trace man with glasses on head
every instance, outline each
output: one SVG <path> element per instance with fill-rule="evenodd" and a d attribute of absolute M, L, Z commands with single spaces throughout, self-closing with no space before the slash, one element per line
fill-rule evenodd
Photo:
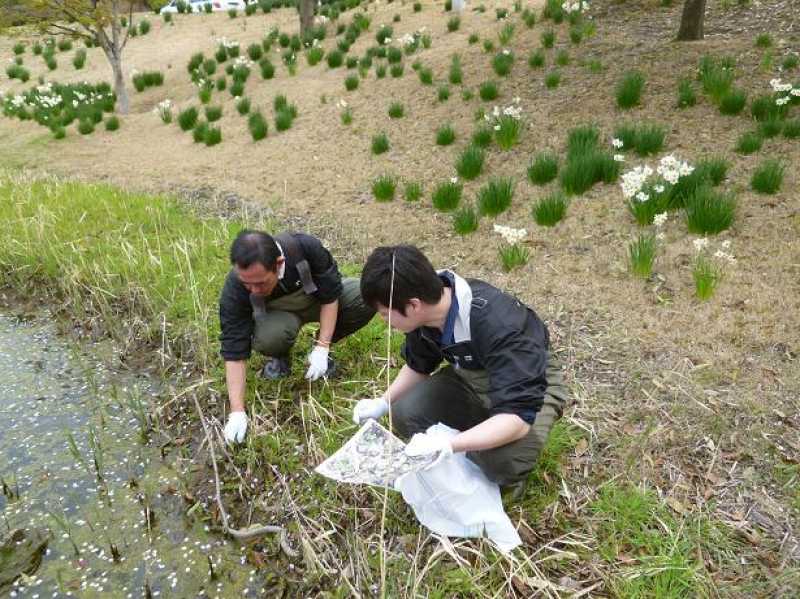
<path fill-rule="evenodd" d="M 329 352 L 331 345 L 365 326 L 374 314 L 374 309 L 364 304 L 360 294 L 359 280 L 355 278 L 342 278 L 333 257 L 317 238 L 303 233 L 283 233 L 274 237 L 262 231 L 244 230 L 233 241 L 230 251 L 231 269 L 226 278 L 219 302 L 221 334 L 221 355 L 225 362 L 226 383 L 231 409 L 224 431 L 227 442 L 241 442 L 247 433 L 247 419 L 244 402 L 246 387 L 246 364 L 253 348 L 268 357 L 261 373 L 262 378 L 275 380 L 288 376 L 291 370 L 290 353 L 302 325 L 311 322 L 320 322 L 319 331 L 307 359 L 308 365 L 305 377 L 312 381 L 331 374 L 335 366 Z"/>

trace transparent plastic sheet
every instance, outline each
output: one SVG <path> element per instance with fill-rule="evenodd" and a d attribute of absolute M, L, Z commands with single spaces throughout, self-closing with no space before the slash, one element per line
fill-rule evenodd
<path fill-rule="evenodd" d="M 498 485 L 490 481 L 479 468 L 462 453 L 453 454 L 431 467 L 437 456 L 414 458 L 404 455 L 405 444 L 375 421 L 369 419 L 345 445 L 316 468 L 316 472 L 340 482 L 368 484 L 375 486 L 392 488 L 400 492 L 420 522 L 436 534 L 452 537 L 488 537 L 505 554 L 521 544 L 521 539 L 503 508 Z M 428 433 L 450 437 L 459 432 L 441 423 L 428 428 Z"/>

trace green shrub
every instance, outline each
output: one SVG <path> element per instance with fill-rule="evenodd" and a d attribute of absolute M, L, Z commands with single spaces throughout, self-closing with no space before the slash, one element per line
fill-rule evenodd
<path fill-rule="evenodd" d="M 437 98 L 439 102 L 444 102 L 448 100 L 450 96 L 450 91 L 448 86 L 444 85 L 440 85 L 437 91 Z"/>
<path fill-rule="evenodd" d="M 756 37 L 755 44 L 758 47 L 763 49 L 771 47 L 773 44 L 772 37 L 767 33 L 761 33 Z"/>
<path fill-rule="evenodd" d="M 785 117 L 786 110 L 786 106 L 780 106 L 775 103 L 775 98 L 771 95 L 762 95 L 752 100 L 751 105 L 751 116 L 755 119 L 760 122 L 771 120 L 779 120 Z"/>
<path fill-rule="evenodd" d="M 747 96 L 746 92 L 740 89 L 730 89 L 721 96 L 719 100 L 719 110 L 721 114 L 728 115 L 738 115 L 744 108 L 747 101 Z"/>
<path fill-rule="evenodd" d="M 379 45 L 384 45 L 386 42 L 386 40 L 392 38 L 393 34 L 393 30 L 391 26 L 382 25 L 376 34 L 375 38 Z"/>
<path fill-rule="evenodd" d="M 550 227 L 554 226 L 565 217 L 568 201 L 564 194 L 559 192 L 555 192 L 539 200 L 534 206 L 532 212 L 534 220 L 538 225 Z"/>
<path fill-rule="evenodd" d="M 513 37 L 515 30 L 515 24 L 510 22 L 506 23 L 498 33 L 498 40 L 501 45 L 506 46 L 509 44 Z"/>
<path fill-rule="evenodd" d="M 466 235 L 477 230 L 479 223 L 479 219 L 478 215 L 472 206 L 466 206 L 456 212 L 453 217 L 453 227 L 455 232 L 459 235 Z"/>
<path fill-rule="evenodd" d="M 542 32 L 540 37 L 542 46 L 548 49 L 553 48 L 555 41 L 556 37 L 555 30 L 549 29 Z"/>
<path fill-rule="evenodd" d="M 738 139 L 736 146 L 736 151 L 741 154 L 748 155 L 756 152 L 760 150 L 763 143 L 763 139 L 758 131 L 751 131 L 743 133 Z"/>
<path fill-rule="evenodd" d="M 561 0 L 547 0 L 542 15 L 543 19 L 550 19 L 556 24 L 563 22 L 565 13 Z"/>
<path fill-rule="evenodd" d="M 404 65 L 401 63 L 397 64 L 390 65 L 390 73 L 393 78 L 399 78 L 403 76 L 404 70 Z"/>
<path fill-rule="evenodd" d="M 455 140 L 456 135 L 454 129 L 449 125 L 443 125 L 437 129 L 436 136 L 436 144 L 442 146 L 446 146 L 452 144 Z"/>
<path fill-rule="evenodd" d="M 259 66 L 262 78 L 265 80 L 273 79 L 275 72 L 275 67 L 268 58 L 264 57 L 259 62 Z"/>
<path fill-rule="evenodd" d="M 486 148 L 491 144 L 493 137 L 493 129 L 486 125 L 483 125 L 474 132 L 471 139 L 472 144 L 480 148 Z"/>
<path fill-rule="evenodd" d="M 416 202 L 420 200 L 422 196 L 422 186 L 419 182 L 413 181 L 409 181 L 411 182 L 406 182 L 404 190 L 404 197 L 405 201 L 410 202 Z"/>
<path fill-rule="evenodd" d="M 508 115 L 502 115 L 497 120 L 494 128 L 495 138 L 499 146 L 504 150 L 509 150 L 518 143 L 522 128 L 522 121 Z"/>
<path fill-rule="evenodd" d="M 382 154 L 386 152 L 390 149 L 390 144 L 387 135 L 383 132 L 373 136 L 371 143 L 371 150 L 374 155 L 378 155 Z"/>
<path fill-rule="evenodd" d="M 545 77 L 545 86 L 549 89 L 553 89 L 559 86 L 561 79 L 561 75 L 559 71 L 553 70 L 548 73 Z"/>
<path fill-rule="evenodd" d="M 250 112 L 251 105 L 251 101 L 245 97 L 241 97 L 236 104 L 236 108 L 238 113 L 243 116 Z"/>
<path fill-rule="evenodd" d="M 450 83 L 454 85 L 458 85 L 462 83 L 463 79 L 463 75 L 461 65 L 460 57 L 457 55 L 453 55 L 451 61 L 448 78 Z"/>
<path fill-rule="evenodd" d="M 730 90 L 734 80 L 735 74 L 732 67 L 726 62 L 717 59 L 708 55 L 704 55 L 701 59 L 698 73 L 704 92 L 710 96 L 714 102 L 718 102 L 723 95 Z"/>
<path fill-rule="evenodd" d="M 522 19 L 526 26 L 526 27 L 530 29 L 534 27 L 536 23 L 536 16 L 534 12 L 527 7 L 522 13 Z"/>
<path fill-rule="evenodd" d="M 658 153 L 663 148 L 666 131 L 663 127 L 653 124 L 646 124 L 637 126 L 633 147 L 638 155 L 644 157 Z"/>
<path fill-rule="evenodd" d="M 82 49 L 78 49 L 75 54 L 72 61 L 73 66 L 77 70 L 81 70 L 85 65 L 86 60 L 87 56 L 86 50 Z"/>
<path fill-rule="evenodd" d="M 144 19 L 139 22 L 139 27 L 138 25 L 140 35 L 145 35 L 149 33 L 151 29 L 151 24 L 148 20 Z"/>
<path fill-rule="evenodd" d="M 469 35 L 468 40 L 468 44 L 472 45 L 478 42 L 480 38 L 479 38 L 478 34 L 474 33 L 473 33 Z"/>
<path fill-rule="evenodd" d="M 21 42 L 16 42 L 13 46 L 13 53 L 18 56 L 24 54 L 25 50 L 25 44 Z"/>
<path fill-rule="evenodd" d="M 276 130 L 281 132 L 290 129 L 292 126 L 295 115 L 294 111 L 287 105 L 276 110 L 275 117 L 275 122 Z"/>
<path fill-rule="evenodd" d="M 645 279 L 651 276 L 655 259 L 656 247 L 656 238 L 651 234 L 640 234 L 637 239 L 629 244 L 628 248 L 629 268 L 634 275 Z"/>
<path fill-rule="evenodd" d="M 489 53 L 493 51 L 495 47 L 493 41 L 489 39 L 485 39 L 482 45 L 484 52 Z"/>
<path fill-rule="evenodd" d="M 106 130 L 111 132 L 116 131 L 120 128 L 120 122 L 118 117 L 111 115 L 105 122 L 105 126 Z"/>
<path fill-rule="evenodd" d="M 786 71 L 793 70 L 797 68 L 800 63 L 800 57 L 795 54 L 790 54 L 785 57 L 782 62 L 782 69 Z"/>
<path fill-rule="evenodd" d="M 348 107 L 341 112 L 340 117 L 342 124 L 346 126 L 352 124 L 352 110 Z"/>
<path fill-rule="evenodd" d="M 466 180 L 474 180 L 481 174 L 485 159 L 483 150 L 478 145 L 470 145 L 463 150 L 456 161 L 455 169 L 459 176 Z"/>
<path fill-rule="evenodd" d="M 200 68 L 203 63 L 204 59 L 203 53 L 194 53 L 191 57 L 188 63 L 187 68 L 188 73 L 191 74 L 195 71 Z"/>
<path fill-rule="evenodd" d="M 453 32 L 457 31 L 460 27 L 460 18 L 456 16 L 449 18 L 447 24 L 447 28 L 448 32 Z"/>
<path fill-rule="evenodd" d="M 347 91 L 352 91 L 358 88 L 359 82 L 359 77 L 355 75 L 351 75 L 346 78 L 344 82 L 345 87 Z"/>
<path fill-rule="evenodd" d="M 58 41 L 57 46 L 60 52 L 64 52 L 72 50 L 73 46 L 72 41 L 66 38 L 63 38 Z"/>
<path fill-rule="evenodd" d="M 694 89 L 690 80 L 684 78 L 679 81 L 678 90 L 678 95 L 677 104 L 678 108 L 685 108 L 693 106 L 696 104 L 696 95 Z"/>
<path fill-rule="evenodd" d="M 87 135 L 93 133 L 95 128 L 94 122 L 90 119 L 85 119 L 80 121 L 78 125 L 78 129 L 79 133 L 83 135 Z"/>
<path fill-rule="evenodd" d="M 307 50 L 305 54 L 307 62 L 309 66 L 315 66 L 321 61 L 324 56 L 324 52 L 323 48 L 319 46 L 315 46 Z"/>
<path fill-rule="evenodd" d="M 422 4 L 419 2 L 414 2 L 413 5 L 413 12 L 418 13 L 416 12 L 421 12 L 422 8 Z"/>
<path fill-rule="evenodd" d="M 45 60 L 47 68 L 51 71 L 53 71 L 57 69 L 58 64 L 56 59 L 54 56 L 50 55 Z"/>
<path fill-rule="evenodd" d="M 338 68 L 343 64 L 344 60 L 344 56 L 342 52 L 337 49 L 332 51 L 327 54 L 326 60 L 329 68 Z"/>
<path fill-rule="evenodd" d="M 205 106 L 205 115 L 208 122 L 215 122 L 221 118 L 223 111 L 221 106 Z"/>
<path fill-rule="evenodd" d="M 231 95 L 236 98 L 243 96 L 245 89 L 245 85 L 242 81 L 236 80 L 231 84 L 230 91 Z"/>
<path fill-rule="evenodd" d="M 569 34 L 570 40 L 573 44 L 577 45 L 581 43 L 583 36 L 583 27 L 579 25 L 570 27 Z"/>
<path fill-rule="evenodd" d="M 527 173 L 529 181 L 534 184 L 543 185 L 555 179 L 558 173 L 558 158 L 553 152 L 542 152 L 535 157 L 528 168 Z"/>
<path fill-rule="evenodd" d="M 511 71 L 514 60 L 514 56 L 512 52 L 506 49 L 495 55 L 492 61 L 492 66 L 495 72 L 499 76 L 507 76 Z"/>
<path fill-rule="evenodd" d="M 461 199 L 463 188 L 462 184 L 456 180 L 451 180 L 446 182 L 438 184 L 431 197 L 433 206 L 438 210 L 442 212 L 449 212 L 455 210 L 458 206 Z"/>
<path fill-rule="evenodd" d="M 388 113 L 389 117 L 395 119 L 403 117 L 405 113 L 403 104 L 399 102 L 394 102 L 389 106 Z"/>
<path fill-rule="evenodd" d="M 541 50 L 533 50 L 529 55 L 528 60 L 528 64 L 530 68 L 542 68 L 545 63 L 545 53 Z"/>
<path fill-rule="evenodd" d="M 570 59 L 569 54 L 567 50 L 561 50 L 557 53 L 555 62 L 559 66 L 566 66 L 570 63 Z"/>
<path fill-rule="evenodd" d="M 420 82 L 424 85 L 432 85 L 433 81 L 433 74 L 431 69 L 427 67 L 419 68 L 418 75 Z"/>
<path fill-rule="evenodd" d="M 254 62 L 258 62 L 263 56 L 263 48 L 261 44 L 257 43 L 252 43 L 247 48 L 247 53 L 249 58 Z"/>
<path fill-rule="evenodd" d="M 259 141 L 267 137 L 268 131 L 268 125 L 266 120 L 259 111 L 253 111 L 248 118 L 248 127 L 253 141 Z"/>
<path fill-rule="evenodd" d="M 760 135 L 764 138 L 769 139 L 775 137 L 780 134 L 783 128 L 783 121 L 776 118 L 765 120 L 759 123 L 759 127 L 758 130 Z"/>
<path fill-rule="evenodd" d="M 796 139 L 800 138 L 800 118 L 797 119 L 789 120 L 784 123 L 783 130 L 783 134 L 785 138 L 790 139 Z"/>
<path fill-rule="evenodd" d="M 686 198 L 685 209 L 687 227 L 690 232 L 701 235 L 716 234 L 728 229 L 734 221 L 736 209 L 736 199 L 731 195 L 719 192 L 707 185 L 701 185 Z"/>
<path fill-rule="evenodd" d="M 516 244 L 504 245 L 500 247 L 498 251 L 500 258 L 502 267 L 505 272 L 509 272 L 519 267 L 524 266 L 528 262 L 530 255 L 530 251 L 522 245 Z"/>
<path fill-rule="evenodd" d="M 489 80 L 491 81 L 486 81 L 480 84 L 479 89 L 479 97 L 484 101 L 491 101 L 497 98 L 499 94 L 496 82 Z"/>
<path fill-rule="evenodd" d="M 194 107 L 190 107 L 185 109 L 178 114 L 178 123 L 182 131 L 187 131 L 194 128 L 197 122 L 198 116 L 198 110 Z"/>
<path fill-rule="evenodd" d="M 372 192 L 376 201 L 383 202 L 391 201 L 395 198 L 396 183 L 395 178 L 388 174 L 384 174 L 375 179 L 372 185 Z"/>
<path fill-rule="evenodd" d="M 206 127 L 204 136 L 203 141 L 207 147 L 213 146 L 219 144 L 222 140 L 222 135 L 220 127 L 211 127 L 210 125 Z"/>
<path fill-rule="evenodd" d="M 783 180 L 785 169 L 784 165 L 780 161 L 773 159 L 769 159 L 764 161 L 757 167 L 752 176 L 751 181 L 751 186 L 753 190 L 763 194 L 775 194 L 780 188 Z"/>
<path fill-rule="evenodd" d="M 644 76 L 638 71 L 630 71 L 624 75 L 623 79 L 618 84 L 616 88 L 616 98 L 617 106 L 622 109 L 628 109 L 639 105 L 641 101 L 641 95 L 644 88 L 645 82 Z"/>
<path fill-rule="evenodd" d="M 718 186 L 725 180 L 730 166 L 727 160 L 721 157 L 702 158 L 696 165 L 692 175 L 699 180 L 707 183 L 712 186 Z"/>
<path fill-rule="evenodd" d="M 514 192 L 514 181 L 510 178 L 496 178 L 492 177 L 489 182 L 478 191 L 478 208 L 481 215 L 486 216 L 496 216 L 504 212 L 510 207 Z"/>

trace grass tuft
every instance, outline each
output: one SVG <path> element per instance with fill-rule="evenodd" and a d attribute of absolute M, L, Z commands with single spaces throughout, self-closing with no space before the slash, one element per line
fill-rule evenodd
<path fill-rule="evenodd" d="M 643 74 L 637 71 L 630 71 L 624 75 L 622 79 L 617 85 L 615 92 L 617 106 L 622 109 L 630 109 L 641 104 L 641 97 L 645 84 L 645 79 Z"/>
<path fill-rule="evenodd" d="M 779 160 L 773 159 L 768 159 L 758 165 L 751 178 L 751 186 L 753 190 L 763 194 L 774 194 L 779 190 L 782 184 L 785 171 L 785 166 Z"/>
<path fill-rule="evenodd" d="M 384 173 L 375 179 L 372 185 L 372 192 L 377 202 L 386 202 L 394 200 L 396 188 L 396 181 L 394 177 Z"/>
<path fill-rule="evenodd" d="M 554 226 L 565 217 L 568 201 L 564 194 L 559 192 L 556 192 L 541 199 L 534 205 L 532 212 L 534 220 L 538 225 L 550 227 Z"/>
<path fill-rule="evenodd" d="M 504 212 L 510 207 L 514 192 L 515 185 L 512 178 L 496 178 L 492 177 L 489 182 L 478 191 L 478 208 L 481 215 L 486 216 L 496 216 Z"/>
<path fill-rule="evenodd" d="M 463 187 L 460 182 L 451 180 L 440 184 L 435 188 L 431 198 L 433 206 L 438 210 L 444 212 L 449 212 L 454 210 L 458 207 L 462 195 Z"/>
<path fill-rule="evenodd" d="M 527 170 L 528 179 L 532 184 L 543 185 L 555 179 L 558 173 L 558 157 L 553 152 L 542 152 L 533 159 Z"/>
<path fill-rule="evenodd" d="M 379 155 L 384 153 L 388 151 L 390 147 L 389 139 L 385 133 L 381 132 L 373 137 L 371 143 L 371 150 L 374 155 Z"/>
<path fill-rule="evenodd" d="M 457 159 L 455 167 L 456 171 L 461 178 L 468 180 L 475 180 L 482 172 L 485 159 L 483 150 L 478 145 L 470 145 L 464 149 Z"/>
<path fill-rule="evenodd" d="M 687 227 L 690 232 L 702 235 L 717 234 L 729 228 L 734 222 L 736 210 L 736 200 L 732 195 L 717 191 L 708 185 L 703 184 L 698 187 L 686 198 L 685 209 Z"/>
<path fill-rule="evenodd" d="M 631 242 L 628 247 L 629 268 L 634 275 L 645 279 L 649 277 L 652 273 L 655 258 L 656 248 L 656 238 L 651 234 L 640 234 L 637 239 Z"/>
<path fill-rule="evenodd" d="M 479 223 L 479 217 L 473 206 L 465 206 L 454 214 L 453 219 L 453 227 L 455 232 L 460 235 L 466 235 L 477 230 Z"/>

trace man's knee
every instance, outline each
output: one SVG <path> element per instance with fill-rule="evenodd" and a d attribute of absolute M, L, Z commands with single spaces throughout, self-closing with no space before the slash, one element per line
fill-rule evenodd
<path fill-rule="evenodd" d="M 284 356 L 290 352 L 296 340 L 300 326 L 299 319 L 287 313 L 288 318 L 269 313 L 257 319 L 253 342 L 253 346 L 256 351 L 268 356 Z"/>
<path fill-rule="evenodd" d="M 538 460 L 539 451 L 529 450 L 521 454 L 513 449 L 513 443 L 501 447 L 475 452 L 468 452 L 467 457 L 479 466 L 488 479 L 502 486 L 509 485 L 524 480 L 533 468 Z"/>

